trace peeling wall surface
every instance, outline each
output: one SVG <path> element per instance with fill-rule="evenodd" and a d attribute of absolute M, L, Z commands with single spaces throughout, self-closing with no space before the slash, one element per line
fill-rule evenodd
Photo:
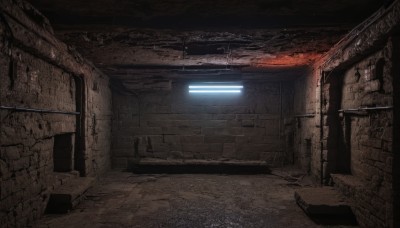
<path fill-rule="evenodd" d="M 394 108 L 393 113 L 394 117 L 393 122 L 393 153 L 392 168 L 393 172 L 392 176 L 393 184 L 392 183 L 393 191 L 393 215 L 394 223 L 393 227 L 397 227 L 400 226 L 400 218 L 397 217 L 400 213 L 400 178 L 400 166 L 398 165 L 400 161 L 400 157 L 398 156 L 398 152 L 400 149 L 400 139 L 399 141 L 400 133 L 400 114 L 399 109 L 400 105 L 399 100 L 400 96 L 400 67 L 397 63 L 392 65 L 393 83 L 393 91 L 394 95 L 393 100 Z M 393 48 L 393 59 L 400 59 L 400 35 L 395 35 L 392 40 Z"/>
<path fill-rule="evenodd" d="M 395 48 L 397 40 L 389 34 L 398 32 L 400 2 L 394 4 L 371 17 L 364 23 L 356 28 L 334 47 L 318 62 L 314 65 L 312 71 L 306 76 L 296 80 L 294 86 L 294 93 L 297 100 L 294 107 L 294 113 L 311 113 L 316 115 L 308 118 L 296 118 L 295 135 L 295 145 L 294 150 L 295 158 L 299 166 L 306 170 L 311 166 L 310 173 L 323 184 L 332 184 L 350 198 L 354 204 L 354 210 L 357 220 L 362 227 L 396 227 L 396 204 L 393 197 L 398 185 L 394 180 L 396 167 L 393 162 L 397 160 L 397 155 L 394 151 L 394 135 L 397 130 L 392 126 L 398 117 L 394 116 L 393 107 L 393 100 L 396 94 L 393 90 L 394 82 L 398 76 L 396 65 Z M 309 155 L 305 153 L 304 144 L 311 138 L 311 160 L 309 165 L 307 158 Z"/>
<path fill-rule="evenodd" d="M 59 173 L 54 172 L 53 152 L 57 147 L 55 138 L 68 140 L 57 144 L 64 149 L 63 153 L 69 150 L 70 159 L 62 154 L 58 161 L 67 165 L 62 168 L 65 174 L 77 169 L 82 175 L 94 176 L 107 170 L 110 165 L 110 145 L 109 141 L 111 124 L 111 94 L 108 85 L 108 78 L 83 60 L 76 54 L 69 51 L 66 45 L 58 41 L 53 37 L 51 28 L 45 18 L 29 5 L 23 2 L 15 4 L 11 1 L 1 1 L 0 6 L 2 13 L 0 20 L 0 62 L 1 66 L 0 73 L 0 119 L 0 227 L 26 227 L 41 216 L 45 209 L 49 194 L 53 189 L 60 184 Z M 36 110 L 11 110 L 4 107 L 14 107 Z M 36 15 L 37 22 L 30 19 L 30 15 Z"/>
<path fill-rule="evenodd" d="M 294 94 L 295 100 L 293 109 L 295 114 L 293 130 L 294 132 L 294 151 L 293 149 L 294 157 L 294 163 L 298 165 L 303 170 L 318 176 L 319 174 L 320 165 L 312 162 L 318 160 L 315 158 L 311 159 L 311 156 L 315 156 L 318 149 L 319 144 L 317 143 L 319 139 L 319 132 L 315 130 L 319 123 L 317 111 L 317 107 L 319 103 L 319 95 L 317 91 L 318 77 L 314 72 L 308 72 L 308 74 L 298 79 L 294 83 Z"/>
<path fill-rule="evenodd" d="M 251 160 L 261 160 L 275 166 L 287 163 L 284 139 L 283 119 L 291 114 L 291 109 L 293 100 L 290 83 L 268 82 L 243 82 L 244 89 L 241 94 L 188 94 L 188 88 L 189 82 L 176 81 L 172 83 L 170 91 L 159 91 L 127 96 L 116 93 L 113 94 L 113 104 L 114 114 L 112 147 L 114 167 L 126 168 L 129 163 L 141 158 L 209 159 L 214 160 L 226 159 Z"/>
<path fill-rule="evenodd" d="M 387 157 L 391 162 L 392 142 L 392 127 L 393 113 L 390 111 L 380 111 L 367 114 L 365 113 L 344 113 L 342 119 L 342 131 L 343 141 L 347 143 L 348 151 L 350 158 L 350 171 L 353 175 L 371 179 L 370 174 L 373 173 L 377 174 L 377 172 L 371 172 L 371 165 L 377 167 L 381 170 L 385 170 L 385 166 L 391 173 L 391 164 L 386 164 Z M 361 107 L 370 107 L 372 106 L 385 107 L 393 105 L 393 96 L 391 68 L 391 49 L 390 44 L 381 51 L 369 57 L 353 66 L 344 73 L 343 85 L 342 90 L 341 109 L 346 110 Z"/>
<path fill-rule="evenodd" d="M 392 221 L 392 207 L 393 198 L 392 194 L 393 128 L 393 114 L 392 110 L 383 110 L 364 112 L 363 111 L 357 112 L 345 111 L 341 116 L 341 129 L 340 127 L 337 141 L 343 145 L 341 151 L 336 148 L 328 148 L 328 153 L 335 153 L 335 172 L 343 173 L 348 172 L 355 178 L 361 181 L 365 184 L 362 189 L 355 189 L 355 199 L 358 205 L 356 212 L 361 224 L 370 226 L 383 227 L 387 226 L 388 222 Z M 346 110 L 362 107 L 387 107 L 393 105 L 392 72 L 392 46 L 390 40 L 387 45 L 380 51 L 370 56 L 352 66 L 346 71 L 342 77 L 341 109 Z M 343 182 L 344 185 L 352 183 Z"/>

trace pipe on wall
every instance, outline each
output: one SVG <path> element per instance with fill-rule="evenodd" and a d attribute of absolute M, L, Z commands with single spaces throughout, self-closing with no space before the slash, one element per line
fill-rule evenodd
<path fill-rule="evenodd" d="M 87 173 L 85 161 L 85 153 L 86 143 L 85 136 L 88 129 L 86 129 L 86 113 L 88 109 L 88 103 L 89 89 L 87 85 L 87 78 L 82 74 L 82 70 L 75 70 L 63 61 L 57 61 L 42 52 L 36 51 L 19 40 L 15 38 L 12 30 L 9 24 L 10 19 L 36 35 L 39 39 L 49 43 L 52 47 L 58 48 L 58 42 L 54 43 L 55 42 L 47 37 L 47 33 L 41 34 L 28 26 L 16 17 L 14 17 L 12 13 L 1 10 L 0 13 L 0 23 L 4 23 L 6 31 L 6 38 L 8 41 L 8 56 L 13 57 L 12 52 L 14 49 L 19 49 L 37 58 L 42 60 L 48 64 L 62 70 L 70 75 L 75 80 L 76 90 L 76 112 L 69 112 L 57 110 L 51 110 L 30 108 L 2 106 L 1 99 L 0 100 L 0 110 L 8 110 L 22 112 L 31 112 L 70 115 L 76 115 L 76 151 L 79 151 L 79 155 L 81 158 L 81 163 L 78 168 L 81 176 L 86 176 Z M 104 74 L 96 70 L 96 72 L 101 75 Z M 82 64 L 78 59 L 77 63 Z M 88 64 L 85 60 L 83 64 Z M 95 69 L 93 65 L 89 64 L 94 69 Z"/>
<path fill-rule="evenodd" d="M 323 92 L 324 80 L 323 76 L 324 72 L 322 70 L 320 73 L 320 95 L 319 93 L 320 99 L 320 184 L 323 185 L 323 177 L 324 173 L 323 168 L 324 162 L 325 162 L 323 158 Z"/>
<path fill-rule="evenodd" d="M 282 136 L 282 130 L 283 114 L 283 106 L 282 102 L 283 100 L 282 95 L 283 97 L 282 90 L 282 82 L 279 83 L 279 84 L 280 102 L 280 110 L 279 127 L 279 136 L 281 140 Z"/>
<path fill-rule="evenodd" d="M 393 109 L 393 106 L 383 106 L 379 107 L 370 107 L 356 108 L 344 109 L 338 110 L 338 112 L 347 113 L 351 112 L 364 111 L 376 111 L 385 110 L 389 110 Z"/>
<path fill-rule="evenodd" d="M 294 115 L 295 118 L 314 118 L 315 116 L 315 114 L 313 113 L 306 113 L 308 114 L 304 114 Z"/>
<path fill-rule="evenodd" d="M 3 110 L 7 110 L 21 112 L 30 112 L 41 113 L 56 114 L 73 115 L 80 115 L 80 112 L 72 112 L 55 110 L 39 109 L 31 108 L 19 107 L 1 106 L 0 105 L 0 109 Z"/>

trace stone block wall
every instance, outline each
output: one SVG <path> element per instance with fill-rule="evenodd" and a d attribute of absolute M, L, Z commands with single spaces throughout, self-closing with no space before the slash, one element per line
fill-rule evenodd
<path fill-rule="evenodd" d="M 188 94 L 188 88 L 189 82 L 179 81 L 173 81 L 171 91 L 163 91 L 149 92 L 130 96 L 113 93 L 113 99 L 114 119 L 112 137 L 113 167 L 126 168 L 129 163 L 141 158 L 148 158 L 203 159 L 217 160 L 222 159 L 261 160 L 266 161 L 273 165 L 281 165 L 285 163 L 286 152 L 284 142 L 283 119 L 292 113 L 292 95 L 290 82 L 243 82 L 244 89 L 241 95 L 212 95 Z"/>
<path fill-rule="evenodd" d="M 295 83 L 294 90 L 296 99 L 294 109 L 295 114 L 315 111 L 316 117 L 297 121 L 301 127 L 295 127 L 295 142 L 298 147 L 294 147 L 296 160 L 303 168 L 301 143 L 306 139 L 311 138 L 312 147 L 311 160 L 311 173 L 324 184 L 333 184 L 353 201 L 355 214 L 361 227 L 397 227 L 399 206 L 397 198 L 398 183 L 396 179 L 399 172 L 396 163 L 399 159 L 396 150 L 398 131 L 394 124 L 399 122 L 395 103 L 398 86 L 398 38 L 392 34 L 398 34 L 400 21 L 400 2 L 395 0 L 392 4 L 382 9 L 380 13 L 369 19 L 346 37 L 313 66 L 312 72 L 303 78 L 299 78 Z M 374 111 L 348 110 L 369 107 L 386 107 L 394 106 L 394 108 Z M 334 184 L 330 176 L 335 173 L 342 173 L 336 176 Z M 347 110 L 344 114 L 341 109 Z"/>
<path fill-rule="evenodd" d="M 391 110 L 383 110 L 366 113 L 344 113 L 342 117 L 342 130 L 346 142 L 348 142 L 348 149 L 350 153 L 350 170 L 353 175 L 368 179 L 374 175 L 385 174 L 377 172 L 376 168 L 382 171 L 386 168 L 391 171 L 392 150 L 393 114 Z M 357 63 L 344 73 L 341 104 L 341 109 L 352 109 L 362 107 L 384 107 L 393 105 L 393 94 L 391 68 L 392 68 L 391 55 L 391 47 L 386 46 L 385 49 Z M 349 123 L 344 123 L 346 117 Z"/>
<path fill-rule="evenodd" d="M 400 164 L 400 154 L 397 152 L 400 151 L 400 65 L 396 64 L 393 64 L 392 73 L 394 75 L 393 80 L 393 89 L 394 95 L 393 100 L 394 108 L 393 113 L 394 117 L 393 122 L 393 159 L 392 163 L 393 173 L 392 177 L 393 183 L 393 203 L 394 201 L 393 210 L 393 217 L 394 223 L 393 227 L 400 227 L 400 216 L 398 216 L 400 213 L 400 166 L 397 164 Z M 392 36 L 393 51 L 392 55 L 393 59 L 400 59 L 400 36 L 398 35 L 393 37 Z"/>
<path fill-rule="evenodd" d="M 335 150 L 341 160 L 336 163 L 347 160 L 340 153 L 347 155 L 349 160 L 346 165 L 350 166 L 346 169 L 336 168 L 336 172 L 347 171 L 352 175 L 365 183 L 364 189 L 356 189 L 354 196 L 357 203 L 356 213 L 362 226 L 387 227 L 393 220 L 392 168 L 393 154 L 393 111 L 389 109 L 387 110 L 346 112 L 341 115 L 342 123 L 341 134 L 342 138 L 338 140 L 346 144 L 341 151 L 336 148 L 328 148 L 331 150 Z M 362 107 L 384 107 L 393 106 L 392 46 L 390 40 L 387 45 L 381 50 L 371 55 L 351 66 L 348 70 L 344 72 L 342 85 L 341 104 L 341 109 L 347 110 Z"/>
<path fill-rule="evenodd" d="M 0 1 L 2 14 L 0 18 L 0 83 L 0 157 L 0 227 L 26 227 L 32 225 L 44 212 L 49 194 L 55 186 L 60 184 L 54 171 L 54 163 L 53 159 L 55 136 L 69 135 L 71 143 L 69 151 L 71 156 L 79 155 L 81 167 L 78 169 L 82 175 L 96 175 L 108 169 L 110 165 L 110 144 L 108 139 L 111 126 L 111 95 L 108 85 L 108 78 L 88 63 L 82 60 L 79 55 L 60 42 L 53 36 L 51 28 L 46 19 L 25 1 Z M 68 112 L 81 112 L 81 115 L 54 113 L 42 113 L 30 111 L 7 110 L 3 107 L 17 107 L 41 110 L 46 110 Z M 96 124 L 93 123 L 93 116 L 96 116 Z M 78 103 L 83 103 L 80 109 Z M 93 83 L 97 84 L 94 89 Z M 83 87 L 78 86 L 79 82 Z"/>
<path fill-rule="evenodd" d="M 319 97 L 318 80 L 319 74 L 310 70 L 307 75 L 305 75 L 294 81 L 294 95 L 295 99 L 294 106 L 295 123 L 294 124 L 294 163 L 303 170 L 312 174 L 317 178 L 320 174 L 320 160 L 318 156 L 319 148 L 319 132 L 317 127 L 319 126 Z"/>
<path fill-rule="evenodd" d="M 393 71 L 392 44 L 390 40 L 382 49 L 347 67 L 347 70 L 342 69 L 330 74 L 323 85 L 322 121 L 320 123 L 320 105 L 319 101 L 320 83 L 317 79 L 324 80 L 324 75 L 317 71 L 297 80 L 294 87 L 295 96 L 294 114 L 316 113 L 314 118 L 296 118 L 295 131 L 295 144 L 294 151 L 297 164 L 306 171 L 307 167 L 307 157 L 304 153 L 304 145 L 307 139 L 311 139 L 311 174 L 318 180 L 322 180 L 324 184 L 332 183 L 329 173 L 343 173 L 352 176 L 334 184 L 353 200 L 355 213 L 358 221 L 362 227 L 392 227 L 394 210 L 393 187 L 393 163 L 395 154 L 393 152 L 393 125 L 394 115 L 392 110 L 370 111 L 355 111 L 344 114 L 339 113 L 339 109 L 356 109 L 364 107 L 375 107 L 392 106 L 394 94 L 392 86 L 394 76 Z M 376 78 L 376 74 L 382 75 L 382 79 Z M 320 138 L 322 142 L 322 152 L 320 145 Z M 358 69 L 360 76 L 356 74 Z M 321 123 L 323 127 L 321 132 Z"/>
<path fill-rule="evenodd" d="M 24 112 L 14 112 L 1 110 L 0 160 L 1 174 L 0 207 L 0 223 L 2 227 L 24 227 L 40 217 L 45 208 L 49 188 L 52 184 L 49 177 L 53 172 L 53 152 L 54 136 L 66 133 L 74 133 L 76 128 L 76 119 L 74 115 L 67 116 Z M 75 112 L 74 95 L 75 88 L 71 82 L 72 78 L 68 75 L 63 75 L 62 71 L 55 68 L 51 69 L 44 62 L 21 51 L 16 51 L 21 57 L 18 61 L 13 86 L 9 76 L 10 68 L 4 67 L 1 71 L 1 105 L 30 107 L 62 110 Z M 1 52 L 0 57 L 2 66 L 10 66 L 10 57 Z M 41 90 L 40 94 L 35 94 L 31 87 Z M 29 71 L 36 71 L 36 77 L 31 77 Z M 65 103 L 57 101 L 56 97 L 62 99 Z"/>

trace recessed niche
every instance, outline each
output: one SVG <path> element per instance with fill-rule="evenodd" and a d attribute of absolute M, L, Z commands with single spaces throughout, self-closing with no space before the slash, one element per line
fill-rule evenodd
<path fill-rule="evenodd" d="M 379 86 L 379 92 L 384 92 L 383 89 L 383 80 L 384 72 L 385 60 L 382 58 L 378 60 L 375 66 L 375 70 L 374 75 L 373 74 L 374 79 L 378 80 L 380 85 Z"/>
<path fill-rule="evenodd" d="M 68 172 L 73 170 L 74 166 L 74 134 L 70 133 L 66 134 L 63 134 L 54 136 L 53 158 L 54 170 L 54 172 Z"/>

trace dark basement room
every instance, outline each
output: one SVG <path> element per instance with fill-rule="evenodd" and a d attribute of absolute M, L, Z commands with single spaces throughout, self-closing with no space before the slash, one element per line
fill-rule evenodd
<path fill-rule="evenodd" d="M 0 228 L 9 228 L 325 228 L 400 228 L 400 0 L 90 0 L 0 0 Z"/>

